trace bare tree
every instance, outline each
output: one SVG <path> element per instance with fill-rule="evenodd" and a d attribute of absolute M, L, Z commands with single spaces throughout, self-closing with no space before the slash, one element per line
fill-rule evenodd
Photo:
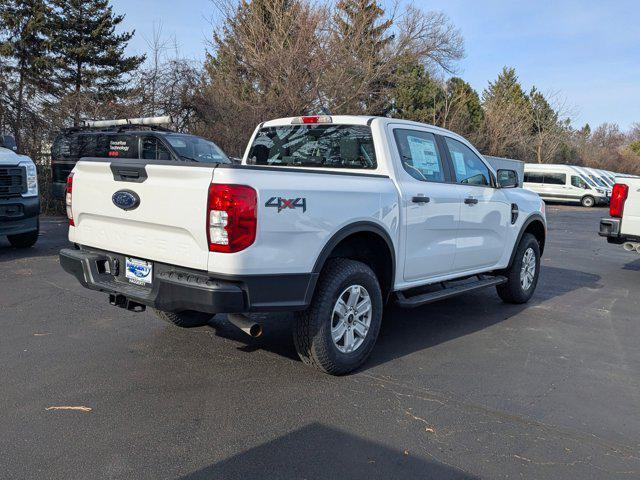
<path fill-rule="evenodd" d="M 438 70 L 452 72 L 454 63 L 464 56 L 464 43 L 460 33 L 442 12 L 425 12 L 411 5 L 400 11 L 396 5 L 389 14 L 379 19 L 376 42 L 371 39 L 371 25 L 365 21 L 352 23 L 350 32 L 345 36 L 344 28 L 335 16 L 329 16 L 324 34 L 325 42 L 325 68 L 318 96 L 323 106 L 336 113 L 367 114 L 385 114 L 389 111 L 392 91 L 395 85 L 397 74 L 403 71 L 403 66 L 416 62 L 425 65 L 432 73 Z"/>
<path fill-rule="evenodd" d="M 569 132 L 571 109 L 564 98 L 556 91 L 549 91 L 544 95 L 538 91 L 534 87 L 529 94 L 529 102 L 531 106 L 527 111 L 530 116 L 530 122 L 532 129 L 531 140 L 526 143 L 534 150 L 536 163 L 551 163 L 555 157 L 559 149 L 569 139 Z"/>
<path fill-rule="evenodd" d="M 513 102 L 502 101 L 496 98 L 484 102 L 484 121 L 482 127 L 482 150 L 488 154 L 497 156 L 518 157 L 529 136 L 529 116 L 523 106 Z"/>
<path fill-rule="evenodd" d="M 304 1 L 292 0 L 278 0 L 232 3 L 221 0 L 213 0 L 221 15 L 220 26 L 216 28 L 205 66 L 205 76 L 197 108 L 200 118 L 207 124 L 210 135 L 232 154 L 239 154 L 246 143 L 254 125 L 269 118 L 292 115 L 302 115 L 314 109 L 317 104 L 318 83 L 324 74 L 324 56 L 322 52 L 322 38 L 316 34 L 325 20 L 326 12 L 325 7 L 315 7 Z"/>

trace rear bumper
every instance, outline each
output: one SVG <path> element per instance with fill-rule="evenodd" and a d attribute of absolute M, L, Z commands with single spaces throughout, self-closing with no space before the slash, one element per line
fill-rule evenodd
<path fill-rule="evenodd" d="M 121 295 L 134 302 L 166 311 L 178 312 L 188 310 L 211 313 L 242 313 L 272 311 L 304 310 L 310 302 L 317 278 L 317 274 L 293 274 L 245 276 L 239 277 L 213 275 L 207 272 L 195 270 L 154 262 L 153 267 L 154 271 L 152 287 L 143 287 L 129 283 L 124 274 L 125 256 L 115 253 L 83 249 L 62 249 L 59 255 L 60 263 L 64 270 L 76 277 L 81 284 L 87 288 L 115 295 Z"/>
<path fill-rule="evenodd" d="M 602 218 L 600 224 L 599 235 L 607 238 L 608 243 L 620 244 L 631 241 L 632 242 L 640 242 L 640 236 L 626 235 L 621 233 L 621 218 Z"/>
<path fill-rule="evenodd" d="M 40 210 L 40 205 L 39 198 L 36 196 L 26 198 L 20 197 L 4 199 L 0 199 L 0 235 L 11 235 L 25 233 L 34 231 L 38 229 L 38 218 Z"/>

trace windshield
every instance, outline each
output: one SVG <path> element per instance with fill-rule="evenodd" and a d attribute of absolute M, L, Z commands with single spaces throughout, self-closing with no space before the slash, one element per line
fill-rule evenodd
<path fill-rule="evenodd" d="M 263 128 L 257 133 L 248 155 L 248 162 L 258 165 L 293 166 L 323 168 L 367 169 L 375 169 L 377 166 L 372 136 L 370 128 L 366 126 L 350 125 L 287 125 L 283 126 Z"/>
<path fill-rule="evenodd" d="M 580 177 L 588 184 L 593 187 L 596 187 L 596 184 L 588 177 L 583 174 L 580 174 Z"/>
<path fill-rule="evenodd" d="M 590 178 L 600 186 L 607 187 L 607 186 L 601 179 L 594 175 L 590 175 Z"/>
<path fill-rule="evenodd" d="M 207 163 L 232 163 L 224 152 L 214 143 L 198 137 L 183 135 L 172 135 L 165 136 L 165 138 L 173 148 L 177 154 L 186 159 Z"/>
<path fill-rule="evenodd" d="M 612 187 L 614 184 L 610 178 L 606 176 L 602 176 L 604 177 L 601 177 L 604 182 L 610 187 Z"/>

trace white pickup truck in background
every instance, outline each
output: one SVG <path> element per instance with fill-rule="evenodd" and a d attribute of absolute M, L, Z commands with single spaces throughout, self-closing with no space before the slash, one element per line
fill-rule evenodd
<path fill-rule="evenodd" d="M 452 132 L 424 124 L 388 118 L 344 116 L 311 116 L 271 120 L 256 127 L 241 164 L 84 159 L 77 163 L 68 181 L 66 197 L 70 240 L 75 247 L 60 251 L 61 265 L 88 288 L 108 293 L 112 304 L 132 310 L 154 307 L 160 317 L 181 326 L 204 325 L 214 313 L 229 313 L 228 320 L 254 336 L 262 330 L 245 313 L 271 311 L 295 311 L 294 342 L 302 360 L 331 374 L 345 374 L 363 363 L 374 346 L 381 323 L 384 304 L 391 298 L 404 307 L 413 307 L 483 287 L 495 286 L 502 300 L 518 304 L 528 301 L 536 287 L 546 236 L 545 204 L 536 193 L 519 188 L 517 174 L 511 170 L 494 171 L 469 142 Z"/>
<path fill-rule="evenodd" d="M 616 183 L 613 188 L 610 205 L 610 217 L 602 219 L 600 225 L 600 235 L 606 237 L 609 243 L 622 244 L 625 250 L 640 253 L 640 178 L 624 177 L 616 177 Z"/>
<path fill-rule="evenodd" d="M 0 236 L 6 235 L 9 242 L 13 247 L 20 248 L 32 247 L 37 241 L 39 234 L 39 222 L 40 204 L 38 188 L 37 169 L 33 161 L 27 155 L 18 155 L 15 140 L 10 135 L 0 135 Z"/>

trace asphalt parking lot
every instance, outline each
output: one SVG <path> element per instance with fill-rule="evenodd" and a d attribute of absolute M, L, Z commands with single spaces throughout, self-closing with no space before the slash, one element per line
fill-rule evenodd
<path fill-rule="evenodd" d="M 66 244 L 66 222 L 62 219 L 43 219 L 40 243 L 26 251 L 13 250 L 4 239 L 0 245 L 0 478 L 79 479 L 83 478 L 146 479 L 481 478 L 640 478 L 640 258 L 597 237 L 598 220 L 606 210 L 550 205 L 548 209 L 549 237 L 538 291 L 528 306 L 503 305 L 492 289 L 408 311 L 392 308 L 385 318 L 378 344 L 366 366 L 352 376 L 333 378 L 306 367 L 297 359 L 290 335 L 288 315 L 267 317 L 265 336 L 255 341 L 244 336 L 219 315 L 207 327 L 183 330 L 165 324 L 149 311 L 137 315 L 108 305 L 106 295 L 84 289 L 58 266 L 57 250 Z M 46 410 L 53 406 L 87 406 L 91 411 Z"/>

